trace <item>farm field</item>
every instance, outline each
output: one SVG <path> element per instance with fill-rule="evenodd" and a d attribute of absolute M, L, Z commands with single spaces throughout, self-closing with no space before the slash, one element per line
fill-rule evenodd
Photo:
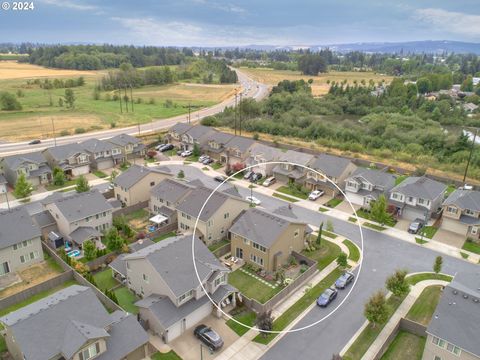
<path fill-rule="evenodd" d="M 331 81 L 340 82 L 345 80 L 352 85 L 355 80 L 359 82 L 364 79 L 367 83 L 371 79 L 377 83 L 383 80 L 388 83 L 394 78 L 391 76 L 383 75 L 372 72 L 331 72 L 315 76 L 303 75 L 300 71 L 280 70 L 275 70 L 267 68 L 252 68 L 242 67 L 241 70 L 255 80 L 272 86 L 276 85 L 283 80 L 298 80 L 303 79 L 306 81 L 313 78 L 312 89 L 313 96 L 320 96 L 326 94 L 330 88 L 326 81 Z"/>
<path fill-rule="evenodd" d="M 5 61 L 0 63 L 0 89 L 14 94 L 23 93 L 18 99 L 22 106 L 22 111 L 0 111 L 0 136 L 2 140 L 15 141 L 29 140 L 33 138 L 47 138 L 52 136 L 53 120 L 57 137 L 78 133 L 111 128 L 112 126 L 121 127 L 147 123 L 154 119 L 166 118 L 187 113 L 189 104 L 192 111 L 219 103 L 234 94 L 235 85 L 180 83 L 158 86 L 146 86 L 141 88 L 133 89 L 134 112 L 131 111 L 131 103 L 129 103 L 129 112 L 125 112 L 125 103 L 121 114 L 119 101 L 112 100 L 116 93 L 101 91 L 99 100 L 94 100 L 93 93 L 96 84 L 102 76 L 103 72 L 91 72 L 49 69 L 31 65 Z M 64 106 L 60 106 L 59 99 L 63 97 L 65 92 L 63 88 L 58 89 L 46 90 L 35 84 L 27 84 L 27 80 L 38 77 L 51 78 L 75 79 L 82 75 L 85 80 L 85 85 L 73 88 L 76 100 L 74 109 L 68 109 Z"/>

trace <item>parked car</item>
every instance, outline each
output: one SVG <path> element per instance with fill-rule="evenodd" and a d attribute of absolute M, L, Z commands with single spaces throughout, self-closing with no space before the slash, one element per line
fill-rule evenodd
<path fill-rule="evenodd" d="M 263 186 L 266 186 L 267 187 L 275 183 L 276 182 L 276 178 L 274 177 L 270 177 L 268 178 L 263 182 Z"/>
<path fill-rule="evenodd" d="M 409 233 L 413 234 L 417 234 L 424 225 L 423 220 L 422 220 L 418 218 L 416 219 L 410 223 L 408 230 Z"/>
<path fill-rule="evenodd" d="M 318 297 L 317 301 L 317 305 L 321 307 L 325 307 L 336 298 L 337 294 L 338 293 L 336 289 L 331 287 L 327 289 Z"/>
<path fill-rule="evenodd" d="M 324 191 L 322 190 L 315 190 L 311 192 L 308 197 L 309 200 L 314 201 L 318 199 L 319 198 L 324 195 Z"/>
<path fill-rule="evenodd" d="M 258 199 L 252 196 L 247 196 L 245 199 L 249 202 L 254 204 L 256 205 L 260 205 L 261 203 L 262 202 Z"/>
<path fill-rule="evenodd" d="M 254 174 L 254 172 L 252 171 L 247 171 L 244 176 L 245 181 L 246 180 L 249 180 Z"/>
<path fill-rule="evenodd" d="M 227 177 L 220 175 L 216 176 L 214 178 L 215 181 L 219 182 L 223 182 L 228 179 L 227 178 Z"/>
<path fill-rule="evenodd" d="M 352 282 L 354 278 L 355 277 L 353 273 L 349 272 L 346 272 L 340 276 L 336 281 L 335 283 L 335 287 L 338 289 L 342 289 L 346 288 L 346 286 Z"/>
<path fill-rule="evenodd" d="M 214 162 L 214 160 L 212 158 L 208 157 L 202 161 L 202 164 L 207 165 L 208 165 Z"/>
<path fill-rule="evenodd" d="M 264 176 L 260 173 L 255 173 L 250 177 L 250 181 L 252 182 L 256 182 L 262 178 Z"/>
<path fill-rule="evenodd" d="M 40 141 L 42 140 L 36 139 L 31 141 L 27 144 L 32 145 L 39 144 L 42 142 Z"/>
<path fill-rule="evenodd" d="M 203 324 L 197 326 L 194 330 L 194 335 L 199 339 L 212 351 L 218 350 L 222 347 L 224 343 L 222 339 L 218 333 L 211 328 Z"/>
<path fill-rule="evenodd" d="M 180 153 L 182 154 L 179 154 L 183 157 L 187 157 L 192 155 L 193 151 L 191 150 L 186 150 Z"/>
<path fill-rule="evenodd" d="M 204 154 L 205 155 L 201 155 L 198 159 L 199 162 L 203 162 L 205 159 L 209 158 L 209 156 Z"/>
<path fill-rule="evenodd" d="M 160 146 L 159 145 L 158 151 L 163 152 L 168 151 L 174 149 L 174 145 L 172 144 L 164 144 Z"/>

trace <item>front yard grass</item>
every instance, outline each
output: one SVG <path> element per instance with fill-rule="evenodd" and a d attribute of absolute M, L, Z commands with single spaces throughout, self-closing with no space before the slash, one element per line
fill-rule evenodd
<path fill-rule="evenodd" d="M 386 230 L 386 228 L 382 226 L 374 224 L 369 222 L 366 222 L 362 225 L 364 226 L 375 230 L 380 231 Z"/>
<path fill-rule="evenodd" d="M 217 170 L 223 167 L 223 164 L 216 162 L 214 163 L 213 163 L 210 165 L 213 170 Z"/>
<path fill-rule="evenodd" d="M 337 235 L 331 232 L 324 230 L 322 231 L 322 235 L 326 236 L 330 238 L 335 239 L 337 238 Z"/>
<path fill-rule="evenodd" d="M 297 199 L 295 199 L 289 196 L 284 195 L 275 192 L 274 194 L 273 192 L 273 196 L 292 203 L 300 201 Z"/>
<path fill-rule="evenodd" d="M 324 207 L 319 207 L 319 211 L 321 212 L 325 212 L 329 211 L 329 209 Z"/>
<path fill-rule="evenodd" d="M 45 186 L 46 190 L 51 191 L 57 190 L 60 189 L 67 187 L 76 185 L 76 180 L 74 179 L 70 180 L 68 180 L 62 185 L 56 185 L 52 183 Z"/>
<path fill-rule="evenodd" d="M 249 326 L 252 327 L 255 325 L 256 314 L 254 312 L 249 310 L 246 310 L 232 316 L 233 318 L 241 323 Z M 226 323 L 237 335 L 242 336 L 247 332 L 251 329 L 246 327 L 239 324 L 230 318 Z"/>
<path fill-rule="evenodd" d="M 182 358 L 175 353 L 176 352 L 172 350 L 168 351 L 170 352 L 164 353 L 157 352 L 151 355 L 151 359 L 154 360 L 182 360 Z"/>
<path fill-rule="evenodd" d="M 415 239 L 416 243 L 422 245 L 426 243 L 428 243 L 428 241 L 426 240 L 421 239 L 423 238 L 416 237 Z"/>
<path fill-rule="evenodd" d="M 408 319 L 427 326 L 429 323 L 436 308 L 440 298 L 442 286 L 429 286 L 424 289 L 421 294 L 415 302 L 408 313 L 406 317 Z"/>
<path fill-rule="evenodd" d="M 93 171 L 93 174 L 99 178 L 106 178 L 108 175 L 102 171 L 98 170 Z"/>
<path fill-rule="evenodd" d="M 380 360 L 421 360 L 425 346 L 426 338 L 407 332 L 403 330 L 400 330 L 392 342 L 389 346 L 387 350 Z"/>
<path fill-rule="evenodd" d="M 137 298 L 129 289 L 125 287 L 120 288 L 114 292 L 117 298 L 119 305 L 120 306 L 126 311 L 133 314 L 137 314 L 138 312 L 138 308 L 133 304 L 138 300 Z"/>
<path fill-rule="evenodd" d="M 349 254 L 348 258 L 353 261 L 357 263 L 360 259 L 360 251 L 358 247 L 351 241 L 347 239 L 346 239 L 342 242 L 349 250 Z"/>
<path fill-rule="evenodd" d="M 343 200 L 338 198 L 333 198 L 329 201 L 324 205 L 330 208 L 334 208 L 340 204 Z"/>
<path fill-rule="evenodd" d="M 356 223 L 357 222 L 357 218 L 355 217 L 349 217 L 348 220 L 349 222 Z"/>
<path fill-rule="evenodd" d="M 426 226 L 420 231 L 423 233 L 424 237 L 429 238 L 427 239 L 432 239 L 435 234 L 436 233 L 438 229 L 432 226 Z"/>
<path fill-rule="evenodd" d="M 298 188 L 286 186 L 285 185 L 278 188 L 277 191 L 283 193 L 287 195 L 289 195 L 305 200 L 308 198 L 308 194 L 306 194 L 300 190 L 296 189 Z"/>
<path fill-rule="evenodd" d="M 464 244 L 463 243 L 462 249 L 473 253 L 480 254 L 480 244 L 473 241 L 474 240 L 468 239 L 467 239 Z"/>
<path fill-rule="evenodd" d="M 251 299 L 255 299 L 261 303 L 264 303 L 270 299 L 282 289 L 280 286 L 273 288 L 263 283 L 251 276 L 242 272 L 239 268 L 229 274 L 228 278 L 228 282 L 233 286 L 239 290 L 243 295 Z"/>
<path fill-rule="evenodd" d="M 108 268 L 104 270 L 95 274 L 93 278 L 98 288 L 102 290 L 103 291 L 111 289 L 120 284 L 113 278 L 112 273 L 112 268 Z"/>
<path fill-rule="evenodd" d="M 158 242 L 166 239 L 172 237 L 176 236 L 176 232 L 175 231 L 171 231 L 171 232 L 166 233 L 159 236 L 151 240 L 154 242 Z"/>
<path fill-rule="evenodd" d="M 323 238 L 322 239 L 321 244 L 319 249 L 309 252 L 305 250 L 301 252 L 302 254 L 316 261 L 317 261 L 317 267 L 320 271 L 330 264 L 330 263 L 336 259 L 341 252 L 341 248 L 336 244 Z"/>

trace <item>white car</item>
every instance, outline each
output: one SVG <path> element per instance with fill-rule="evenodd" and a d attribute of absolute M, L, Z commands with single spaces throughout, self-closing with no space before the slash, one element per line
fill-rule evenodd
<path fill-rule="evenodd" d="M 245 200 L 256 205 L 260 205 L 261 203 L 262 202 L 258 199 L 252 196 L 248 196 L 244 199 L 247 199 Z"/>
<path fill-rule="evenodd" d="M 186 150 L 182 152 L 181 155 L 183 157 L 187 157 L 191 155 L 192 155 L 193 151 L 191 150 Z"/>
<path fill-rule="evenodd" d="M 318 199 L 319 198 L 324 195 L 324 191 L 320 190 L 315 190 L 311 192 L 308 197 L 309 200 L 314 201 Z"/>

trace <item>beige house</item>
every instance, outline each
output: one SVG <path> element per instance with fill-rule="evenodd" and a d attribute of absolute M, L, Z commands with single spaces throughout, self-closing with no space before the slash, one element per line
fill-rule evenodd
<path fill-rule="evenodd" d="M 209 135 L 207 143 L 202 150 L 206 154 L 218 162 L 226 163 L 225 152 L 224 154 L 226 145 L 234 136 L 234 135 L 217 131 Z"/>
<path fill-rule="evenodd" d="M 129 159 L 133 159 L 137 157 L 143 157 L 146 152 L 146 148 L 144 144 L 140 140 L 133 136 L 126 134 L 121 134 L 114 137 L 104 140 L 112 144 L 114 149 L 120 149 L 122 155 L 116 154 L 115 159 L 121 159 L 121 161 L 126 161 Z"/>
<path fill-rule="evenodd" d="M 115 178 L 114 182 L 114 193 L 117 200 L 121 201 L 124 206 L 131 206 L 139 203 L 146 202 L 150 199 L 150 191 L 154 186 L 158 184 L 163 180 L 172 176 L 170 171 L 167 167 L 154 168 L 137 165 L 132 165 L 130 168 Z"/>
<path fill-rule="evenodd" d="M 307 235 L 311 230 L 305 223 L 294 221 L 283 216 L 255 208 L 250 208 L 242 213 L 235 221 L 229 231 L 231 243 L 231 251 L 234 256 L 270 272 L 274 272 L 287 262 L 292 251 L 301 252 L 305 245 Z"/>
<path fill-rule="evenodd" d="M 180 122 L 170 128 L 167 136 L 169 143 L 173 144 L 176 148 L 181 149 L 183 144 L 182 143 L 182 135 L 188 131 L 188 130 L 194 126 L 191 125 L 186 123 Z"/>
<path fill-rule="evenodd" d="M 443 211 L 442 221 L 441 225 L 442 229 L 453 232 L 478 241 L 480 238 L 480 191 L 458 189 L 451 193 L 447 199 L 442 203 Z"/>
<path fill-rule="evenodd" d="M 228 163 L 230 165 L 240 164 L 245 165 L 246 161 L 250 154 L 250 150 L 256 142 L 252 139 L 244 137 L 238 136 L 234 136 L 226 143 L 220 159 L 222 163 Z"/>
<path fill-rule="evenodd" d="M 246 160 L 246 166 L 251 166 L 250 170 L 252 171 L 261 173 L 265 177 L 271 176 L 273 174 L 273 170 L 277 164 L 267 164 L 268 162 L 272 162 L 279 161 L 283 153 L 280 149 L 269 146 L 260 143 L 256 143 L 249 149 L 249 155 Z"/>
<path fill-rule="evenodd" d="M 43 184 L 48 184 L 52 178 L 52 172 L 45 158 L 41 152 L 34 152 L 32 153 L 20 154 L 8 156 L 0 159 L 0 174 L 3 173 L 5 178 L 10 185 L 14 187 L 20 174 L 24 174 L 26 178 L 34 187 Z"/>
<path fill-rule="evenodd" d="M 51 169 L 57 167 L 63 170 L 66 175 L 72 177 L 73 177 L 90 173 L 90 156 L 83 148 L 83 147 L 76 143 L 61 145 L 45 149 L 42 153 L 46 159 Z"/>

